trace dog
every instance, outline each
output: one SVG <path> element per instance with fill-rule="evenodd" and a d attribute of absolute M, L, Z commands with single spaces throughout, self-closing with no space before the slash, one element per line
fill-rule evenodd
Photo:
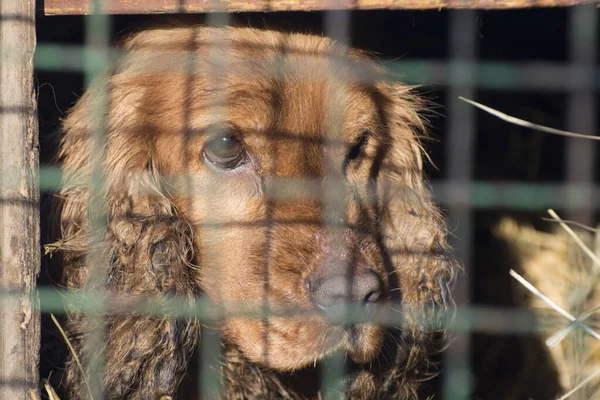
<path fill-rule="evenodd" d="M 90 391 L 111 398 L 145 399 L 184 398 L 197 346 L 207 331 L 218 328 L 221 346 L 215 367 L 219 377 L 218 392 L 202 391 L 207 398 L 238 399 L 318 399 L 323 395 L 320 378 L 324 363 L 337 355 L 346 359 L 340 392 L 349 398 L 368 399 L 416 398 L 420 383 L 437 373 L 431 356 L 439 351 L 444 329 L 438 312 L 451 306 L 450 286 L 457 268 L 448 244 L 446 222 L 428 190 L 423 174 L 426 102 L 409 86 L 393 81 L 367 53 L 346 47 L 326 37 L 249 28 L 211 27 L 175 23 L 148 28 L 124 38 L 120 61 L 82 96 L 63 121 L 59 155 L 65 174 L 61 198 L 62 265 L 66 287 L 80 295 L 90 291 L 108 298 L 152 298 L 176 300 L 194 310 L 195 299 L 205 298 L 220 315 L 207 322 L 193 313 L 181 315 L 140 313 L 126 307 L 96 313 L 69 311 L 66 329 L 75 352 L 67 362 L 64 383 L 70 398 L 85 398 Z"/>

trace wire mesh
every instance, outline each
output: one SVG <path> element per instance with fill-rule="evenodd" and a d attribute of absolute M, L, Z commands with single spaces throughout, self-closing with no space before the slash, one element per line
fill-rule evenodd
<path fill-rule="evenodd" d="M 569 65 L 550 63 L 504 63 L 478 60 L 476 47 L 477 13 L 468 9 L 450 13 L 449 54 L 448 61 L 402 60 L 387 62 L 386 67 L 405 82 L 441 86 L 448 89 L 448 129 L 446 151 L 448 179 L 432 183 L 433 192 L 440 203 L 447 207 L 450 222 L 457 221 L 455 248 L 468 277 L 471 267 L 472 245 L 474 241 L 473 212 L 482 209 L 539 210 L 554 208 L 570 211 L 569 218 L 590 224 L 600 196 L 599 188 L 595 185 L 594 148 L 585 141 L 573 139 L 567 145 L 566 179 L 564 183 L 540 184 L 513 182 L 476 181 L 473 177 L 476 118 L 474 109 L 459 101 L 458 96 L 476 98 L 477 90 L 548 90 L 568 93 L 568 130 L 593 134 L 595 129 L 595 96 L 600 80 L 596 65 L 598 19 L 596 5 L 576 6 L 569 10 L 569 48 L 571 52 Z M 98 357 L 106 340 L 106 309 L 124 310 L 186 318 L 197 317 L 203 322 L 202 338 L 198 344 L 198 391 L 205 398 L 217 398 L 222 390 L 219 365 L 222 349 L 219 328 L 224 311 L 219 308 L 219 299 L 197 298 L 193 304 L 173 298 L 167 306 L 161 296 L 132 301 L 98 290 L 79 295 L 63 290 L 39 288 L 41 312 L 65 313 L 65 308 L 82 311 L 97 320 L 88 342 L 91 398 L 104 397 L 101 379 L 106 361 Z M 472 377 L 470 334 L 476 331 L 523 334 L 549 334 L 556 322 L 551 315 L 545 318 L 526 310 L 504 310 L 469 305 L 470 289 L 466 279 L 457 281 L 455 319 L 450 328 L 457 334 L 448 352 L 444 369 L 443 399 L 463 399 L 471 397 Z M 37 70 L 84 73 L 86 87 L 94 82 L 107 89 L 106 68 L 116 65 L 123 52 L 110 49 L 111 16 L 101 13 L 102 1 L 94 0 L 94 14 L 86 17 L 85 45 L 71 46 L 48 44 L 38 46 L 35 57 Z M 102 91 L 90 112 L 95 120 L 91 152 L 93 169 L 89 182 L 91 219 L 90 243 L 103 243 L 106 221 L 103 189 L 106 185 L 102 171 L 105 161 L 108 91 Z M 275 223 L 271 203 L 267 203 L 265 226 L 266 244 L 263 270 L 264 296 L 260 310 L 248 310 L 243 303 L 238 306 L 241 314 L 261 317 L 263 330 L 262 358 L 268 362 L 271 317 L 278 313 L 268 302 L 271 286 L 271 249 L 269 238 Z M 337 353 L 323 361 L 321 382 L 324 398 L 340 398 L 348 382 L 342 379 L 347 373 L 344 355 Z M 329 217 L 325 217 L 324 230 L 340 240 L 336 220 L 344 214 L 345 200 L 340 192 L 334 175 L 327 179 L 324 202 Z M 350 35 L 351 12 L 326 14 L 326 35 L 344 43 Z M 63 186 L 63 173 L 57 167 L 41 166 L 40 191 L 56 191 Z M 229 72 L 228 60 L 215 57 L 212 71 L 207 71 L 217 86 L 219 77 Z M 193 101 L 194 59 L 188 56 L 187 105 Z M 229 24 L 229 15 L 225 12 L 211 14 L 205 25 L 219 27 Z M 199 191 L 206 190 L 189 176 L 185 176 L 185 193 L 192 196 Z M 186 144 L 194 133 L 190 111 L 185 110 Z M 390 325 L 402 324 L 402 317 L 390 312 L 379 322 Z M 87 261 L 92 271 L 103 262 L 100 248 Z M 223 228 L 224 224 L 218 221 L 200 228 L 208 235 Z M 366 317 L 349 307 L 346 316 L 349 321 L 361 321 Z M 185 145 L 183 158 L 186 165 L 194 156 Z M 89 278 L 97 283 L 93 287 L 102 287 L 104 277 L 100 275 Z M 337 113 L 346 108 L 342 104 L 334 103 L 329 112 Z M 283 179 L 277 183 L 294 187 L 300 183 Z M 229 100 L 214 97 L 215 109 Z M 217 40 L 215 53 L 228 54 Z M 295 197 L 293 191 L 282 189 L 279 195 Z M 3 49 L 9 62 L 13 61 L 11 49 Z M 11 186 L 10 180 L 1 179 L 2 186 Z M 191 43 L 191 51 L 197 50 L 199 43 Z M 332 142 L 325 145 L 335 149 L 337 143 Z M 12 175 L 3 167 L 3 177 Z M 274 189 L 263 187 L 265 193 Z M 315 184 L 302 181 L 301 185 Z"/>

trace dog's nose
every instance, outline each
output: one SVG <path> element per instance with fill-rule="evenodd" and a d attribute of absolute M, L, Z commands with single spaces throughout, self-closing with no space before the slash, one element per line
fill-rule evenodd
<path fill-rule="evenodd" d="M 306 281 L 307 288 L 310 299 L 319 309 L 326 312 L 334 306 L 342 306 L 347 302 L 365 306 L 378 301 L 382 294 L 383 286 L 378 274 L 372 271 L 363 271 L 354 275 L 333 274 L 319 277 L 309 276 Z"/>

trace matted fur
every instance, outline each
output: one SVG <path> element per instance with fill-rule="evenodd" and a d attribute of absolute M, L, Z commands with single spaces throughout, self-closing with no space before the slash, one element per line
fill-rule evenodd
<path fill-rule="evenodd" d="M 436 373 L 428 357 L 437 350 L 434 315 L 423 311 L 446 306 L 455 265 L 447 256 L 446 225 L 423 182 L 420 137 L 423 133 L 422 102 L 409 86 L 386 81 L 380 69 L 366 55 L 321 37 L 242 28 L 210 28 L 187 25 L 173 25 L 144 30 L 123 40 L 125 54 L 106 80 L 107 86 L 92 85 L 64 120 L 60 154 L 67 178 L 60 196 L 65 284 L 73 290 L 103 289 L 122 295 L 179 296 L 190 301 L 203 294 L 227 313 L 240 304 L 262 306 L 266 296 L 270 305 L 312 310 L 305 279 L 339 264 L 357 270 L 368 268 L 380 277 L 384 292 L 381 304 L 391 304 L 405 316 L 402 326 L 386 328 L 372 323 L 357 325 L 350 329 L 331 325 L 316 312 L 302 316 L 269 318 L 267 325 L 260 319 L 230 317 L 222 321 L 222 399 L 282 399 L 319 398 L 318 363 L 337 350 L 345 353 L 349 361 L 347 396 L 358 399 L 415 398 L 419 383 Z M 164 318 L 124 313 L 89 318 L 74 312 L 69 315 L 68 331 L 79 357 L 87 364 L 98 354 L 104 362 L 101 386 L 109 398 L 156 398 L 176 395 L 202 331 L 198 319 Z M 207 140 L 220 132 L 232 132 L 244 143 L 249 160 L 232 171 L 219 170 L 202 157 Z M 73 358 L 68 362 L 65 384 L 73 399 L 87 397 L 85 384 Z M 337 215 L 322 198 L 331 184 L 344 200 Z M 92 192 L 83 183 L 92 176 L 95 162 L 104 187 Z M 289 191 L 275 189 L 281 179 L 297 183 L 300 178 L 310 180 Z M 87 339 L 100 333 L 101 346 L 89 347 Z M 106 136 L 94 139 L 100 122 L 106 123 Z M 324 226 L 326 214 L 335 226 Z"/>

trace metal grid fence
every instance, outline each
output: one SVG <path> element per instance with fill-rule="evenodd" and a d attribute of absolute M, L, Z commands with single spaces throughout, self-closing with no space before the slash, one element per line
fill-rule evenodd
<path fill-rule="evenodd" d="M 446 62 L 414 61 L 392 61 L 386 66 L 408 83 L 441 85 L 447 89 L 448 118 L 446 152 L 448 179 L 432 183 L 433 191 L 439 202 L 448 208 L 450 221 L 460 221 L 453 233 L 459 239 L 454 245 L 468 277 L 470 271 L 473 237 L 473 210 L 500 207 L 515 210 L 542 210 L 548 208 L 568 210 L 570 218 L 589 224 L 600 199 L 600 189 L 593 183 L 595 170 L 594 147 L 584 140 L 569 139 L 566 150 L 565 182 L 561 184 L 525 184 L 517 182 L 498 182 L 473 181 L 476 110 L 460 101 L 458 97 L 476 98 L 476 90 L 549 90 L 566 93 L 568 97 L 568 130 L 591 134 L 595 132 L 596 105 L 594 100 L 600 84 L 600 75 L 596 66 L 598 29 L 598 13 L 595 3 L 569 8 L 569 37 L 570 61 L 567 65 L 546 63 L 516 64 L 478 61 L 475 39 L 476 31 L 476 10 L 457 10 L 451 12 L 448 40 L 450 55 Z M 454 328 L 458 335 L 447 353 L 443 399 L 470 399 L 469 333 L 475 331 L 524 334 L 540 332 L 540 323 L 533 322 L 532 315 L 525 311 L 506 310 L 468 307 L 469 289 L 465 279 L 459 279 L 455 295 L 458 304 Z M 86 87 L 99 78 L 116 57 L 111 49 L 111 16 L 99 13 L 86 17 L 84 46 L 41 45 L 36 48 L 35 67 L 41 71 L 70 71 L 84 74 Z M 65 302 L 85 312 L 99 311 L 103 306 L 102 301 L 92 298 L 82 298 L 62 290 L 39 288 L 40 312 L 65 313 Z M 91 191 L 100 190 L 103 185 L 101 170 L 105 146 L 103 109 L 90 110 L 98 120 L 94 134 L 94 169 L 98 172 L 92 174 Z M 330 14 L 326 17 L 326 35 L 343 42 L 349 37 L 350 19 L 349 12 Z M 56 191 L 62 186 L 62 171 L 50 166 L 40 166 L 39 191 Z M 171 307 L 184 315 L 195 313 L 201 317 L 211 317 L 210 305 L 200 299 L 193 308 L 177 302 Z M 201 342 L 202 362 L 210 364 L 218 358 L 218 335 Z M 325 368 L 324 386 L 337 380 L 336 374 L 342 373 L 343 358 L 333 358 L 326 361 L 331 368 Z M 205 366 L 201 371 L 200 382 L 210 382 L 203 390 L 211 391 L 218 380 L 213 371 Z M 98 212 L 92 222 L 92 235 L 101 240 L 105 218 Z M 227 14 L 211 14 L 206 22 L 210 27 L 228 24 Z M 10 49 L 6 49 L 9 62 L 21 62 Z M 4 169 L 2 184 L 6 185 L 11 172 Z M 94 0 L 94 9 L 100 10 L 103 2 Z M 89 205 L 101 211 L 102 203 Z M 105 100 L 97 103 L 106 107 Z"/>

